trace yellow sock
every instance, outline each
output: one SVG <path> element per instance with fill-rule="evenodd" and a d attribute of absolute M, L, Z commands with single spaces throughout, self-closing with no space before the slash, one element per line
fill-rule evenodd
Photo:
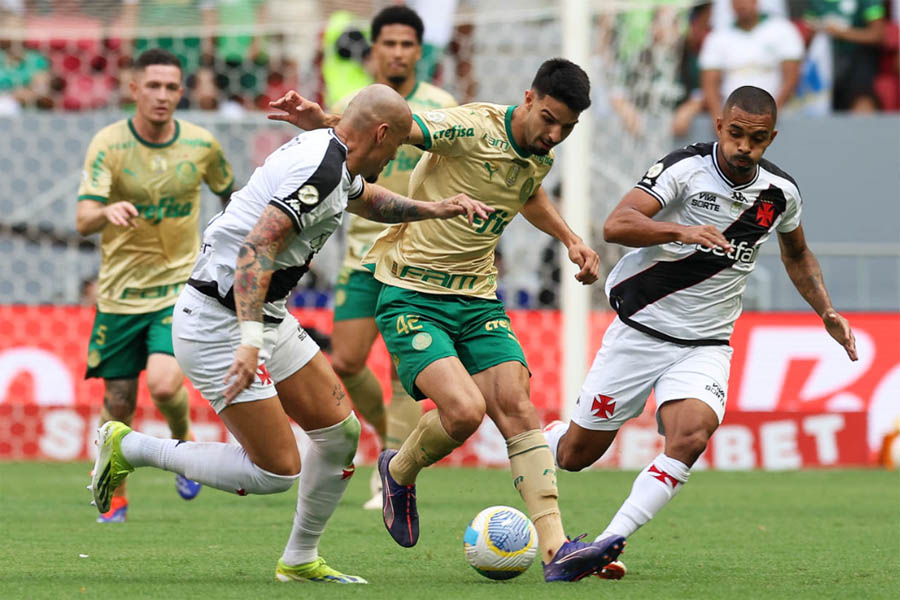
<path fill-rule="evenodd" d="M 438 461 L 451 453 L 456 448 L 462 444 L 450 437 L 441 423 L 438 410 L 432 410 L 423 415 L 414 430 L 402 445 L 398 452 L 391 461 L 389 465 L 390 474 L 400 485 L 411 485 L 415 483 L 416 477 L 420 470 Z"/>
<path fill-rule="evenodd" d="M 392 397 L 391 402 L 386 408 L 386 425 L 385 448 L 399 449 L 415 428 L 422 415 L 422 409 L 421 404 L 413 399 L 404 389 L 401 382 L 397 380 L 392 380 Z"/>
<path fill-rule="evenodd" d="M 381 385 L 379 381 L 367 365 L 359 372 L 352 375 L 340 377 L 354 406 L 361 416 L 374 427 L 383 445 L 385 437 L 385 410 Z"/>
<path fill-rule="evenodd" d="M 171 400 L 164 402 L 160 402 L 154 398 L 154 402 L 157 408 L 166 420 L 170 430 L 173 439 L 185 440 L 188 439 L 190 428 L 190 414 L 189 397 L 185 388 L 181 387 Z"/>
<path fill-rule="evenodd" d="M 508 453 L 514 484 L 526 505 L 530 517 L 537 531 L 542 558 L 545 562 L 549 562 L 566 539 L 561 520 L 556 482 L 556 470 L 553 458 L 546 441 L 539 429 L 533 429 L 507 439 Z"/>

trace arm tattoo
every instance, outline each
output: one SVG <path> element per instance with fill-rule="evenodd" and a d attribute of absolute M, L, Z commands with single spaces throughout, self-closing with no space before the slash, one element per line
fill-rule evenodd
<path fill-rule="evenodd" d="M 262 321 L 265 298 L 275 266 L 275 257 L 289 241 L 293 231 L 290 219 L 277 208 L 267 206 L 257 223 L 241 245 L 237 260 L 234 285 L 235 307 L 240 321 Z"/>
<path fill-rule="evenodd" d="M 820 316 L 832 305 L 826 288 L 820 266 L 815 256 L 809 249 L 802 252 L 785 256 L 783 260 L 786 270 L 793 284 L 803 298 Z"/>
<path fill-rule="evenodd" d="M 367 215 L 362 216 L 374 221 L 389 223 L 396 223 L 421 220 L 427 217 L 421 209 L 421 203 L 391 192 L 385 188 L 370 186 L 371 191 L 365 200 L 364 204 Z"/>
<path fill-rule="evenodd" d="M 333 389 L 332 394 L 336 399 L 336 405 L 339 406 L 342 404 L 342 401 L 345 397 L 345 393 L 340 385 L 335 385 Z"/>

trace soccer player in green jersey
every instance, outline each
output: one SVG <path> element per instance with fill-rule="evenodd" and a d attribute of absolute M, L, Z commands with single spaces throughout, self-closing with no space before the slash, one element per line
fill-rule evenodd
<path fill-rule="evenodd" d="M 101 263 L 97 311 L 89 345 L 86 378 L 101 377 L 106 382 L 101 422 L 113 420 L 130 423 L 135 411 L 139 373 L 146 368 L 148 389 L 157 408 L 165 418 L 174 439 L 190 438 L 189 399 L 183 384 L 184 377 L 174 357 L 171 332 L 173 306 L 192 269 L 199 247 L 198 227 L 202 181 L 226 203 L 234 184 L 232 170 L 218 142 L 207 130 L 172 116 L 183 92 L 181 62 L 168 51 L 151 48 L 137 57 L 131 89 L 137 107 L 134 117 L 107 126 L 94 136 L 86 155 L 78 199 L 76 229 L 83 235 L 101 232 Z M 98 518 L 100 522 L 124 522 L 128 510 L 124 484 L 116 491 L 109 511 Z M 200 485 L 178 474 L 175 488 L 184 499 L 191 499 L 200 491 Z"/>
<path fill-rule="evenodd" d="M 349 214 L 345 257 L 335 290 L 331 360 L 356 409 L 374 428 L 384 448 L 398 449 L 422 416 L 420 405 L 408 394 L 392 368 L 392 397 L 389 405 L 385 407 L 381 384 L 366 363 L 371 348 L 378 334 L 375 318 L 377 301 L 382 285 L 369 270 L 362 266 L 361 259 L 387 225 Z M 428 83 L 416 79 L 416 65 L 421 56 L 424 25 L 416 12 L 405 6 L 390 6 L 378 13 L 371 23 L 372 54 L 375 70 L 375 82 L 390 86 L 406 99 L 413 112 L 423 112 L 434 109 L 455 106 L 456 102 L 450 94 Z M 404 145 L 399 148 L 395 157 L 379 175 L 378 184 L 404 196 L 408 193 L 410 176 L 424 151 L 414 146 Z M 363 505 L 368 509 L 382 509 L 381 479 L 374 471 L 371 483 L 373 497 Z M 341 114 L 355 93 L 340 100 L 333 108 L 334 113 Z"/>
<path fill-rule="evenodd" d="M 520 107 L 478 103 L 415 114 L 408 142 L 428 150 L 414 170 L 410 183 L 410 196 L 434 202 L 442 191 L 464 192 L 496 209 L 487 219 L 476 219 L 472 225 L 457 218 L 437 224 L 403 224 L 386 230 L 363 259 L 383 284 L 375 318 L 406 390 L 417 399 L 431 397 L 438 409 L 425 414 L 399 450 L 384 450 L 377 463 L 383 481 L 384 523 L 396 542 L 408 548 L 417 542 L 419 530 L 415 496 L 416 477 L 420 470 L 443 458 L 475 432 L 487 413 L 506 439 L 513 480 L 537 529 L 546 581 L 572 581 L 599 572 L 617 557 L 624 545 L 624 537 L 612 536 L 590 543 L 565 538 L 558 503 L 555 465 L 529 394 L 529 373 L 523 352 L 501 301 L 496 298 L 495 248 L 508 222 L 521 212 L 533 225 L 564 243 L 571 261 L 581 268 L 575 278 L 587 285 L 597 280 L 600 258 L 565 223 L 540 185 L 554 162 L 552 148 L 567 137 L 590 102 L 588 77 L 580 67 L 564 59 L 550 59 L 541 65 Z M 333 125 L 340 117 L 324 114 L 318 106 L 291 92 L 271 105 L 285 112 L 269 118 L 291 122 L 305 129 Z"/>

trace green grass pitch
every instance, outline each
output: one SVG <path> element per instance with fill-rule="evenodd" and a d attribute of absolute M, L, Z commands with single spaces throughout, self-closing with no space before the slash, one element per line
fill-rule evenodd
<path fill-rule="evenodd" d="M 97 525 L 87 489 L 89 464 L 0 463 L 0 516 L 3 534 L 0 555 L 0 598 L 303 598 L 500 598 L 866 598 L 900 598 L 900 473 L 871 470 L 787 472 L 697 472 L 671 505 L 630 539 L 624 558 L 630 573 L 618 583 L 591 578 L 575 584 L 544 584 L 538 563 L 519 578 L 505 582 L 490 582 L 468 567 L 462 553 L 462 537 L 466 524 L 481 508 L 498 503 L 524 508 L 506 471 L 435 468 L 422 473 L 419 483 L 421 539 L 413 550 L 396 547 L 382 526 L 380 514 L 360 509 L 368 495 L 369 469 L 360 467 L 326 532 L 319 551 L 334 567 L 369 579 L 371 586 L 275 583 L 273 570 L 287 538 L 296 500 L 296 487 L 284 494 L 243 498 L 209 489 L 189 503 L 176 496 L 172 474 L 144 468 L 129 477 L 130 511 L 127 525 Z M 568 533 L 596 535 L 629 492 L 634 472 L 560 473 L 561 505 Z"/>

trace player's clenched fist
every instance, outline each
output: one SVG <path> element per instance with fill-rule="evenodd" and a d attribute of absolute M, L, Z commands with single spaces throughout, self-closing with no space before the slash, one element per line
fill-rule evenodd
<path fill-rule="evenodd" d="M 434 205 L 436 210 L 435 218 L 450 218 L 462 214 L 466 215 L 470 225 L 473 224 L 475 215 L 485 220 L 495 209 L 477 200 L 472 199 L 465 194 L 458 194 L 452 197 L 443 199 L 438 203 Z"/>
<path fill-rule="evenodd" d="M 595 251 L 581 241 L 577 241 L 568 248 L 568 254 L 570 261 L 579 266 L 580 270 L 575 276 L 576 280 L 585 285 L 590 285 L 597 281 L 599 274 L 599 256 Z"/>
<path fill-rule="evenodd" d="M 137 217 L 139 213 L 135 206 L 131 202 L 123 201 L 110 204 L 104 208 L 104 214 L 108 222 L 117 226 L 121 226 L 136 227 L 133 219 Z"/>
<path fill-rule="evenodd" d="M 238 394 L 249 387 L 256 376 L 256 372 L 258 363 L 258 348 L 248 345 L 239 345 L 236 351 L 233 364 L 225 376 L 224 383 L 228 386 L 224 394 L 226 403 L 230 404 Z"/>
<path fill-rule="evenodd" d="M 679 230 L 675 240 L 683 244 L 697 244 L 709 249 L 720 248 L 726 252 L 731 251 L 732 247 L 730 243 L 718 229 L 712 225 L 700 225 L 696 226 L 682 226 Z"/>

